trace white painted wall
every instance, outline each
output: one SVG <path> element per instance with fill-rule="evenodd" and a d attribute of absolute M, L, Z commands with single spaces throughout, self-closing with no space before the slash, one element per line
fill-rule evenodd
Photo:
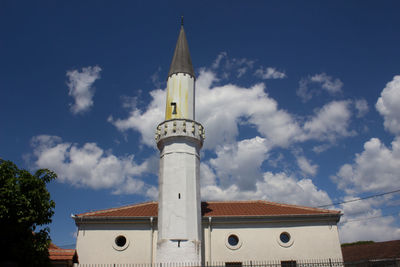
<path fill-rule="evenodd" d="M 342 259 L 341 249 L 339 239 L 337 225 L 333 222 L 275 222 L 263 222 L 260 218 L 260 222 L 248 224 L 244 223 L 216 223 L 212 222 L 210 242 L 209 224 L 203 221 L 203 260 L 215 262 L 282 260 L 321 259 Z M 151 229 L 150 224 L 120 223 L 105 223 L 99 224 L 81 224 L 78 229 L 77 246 L 77 251 L 80 263 L 151 263 L 151 254 L 153 258 L 154 263 L 157 244 L 157 229 L 154 230 L 152 243 L 151 239 Z M 118 234 L 126 235 L 130 242 L 129 246 L 123 251 L 116 250 L 113 246 L 115 238 Z M 231 249 L 226 245 L 227 237 L 232 233 L 239 236 L 241 244 L 238 249 Z M 292 245 L 288 247 L 280 246 L 279 235 L 283 232 L 289 232 L 293 241 Z M 178 255 L 174 251 L 177 262 L 180 255 L 186 255 L 188 249 L 193 251 L 192 243 L 182 242 Z M 167 246 L 166 251 L 170 251 Z"/>
<path fill-rule="evenodd" d="M 164 140 L 161 149 L 159 175 L 159 215 L 158 226 L 159 232 L 157 250 L 157 262 L 171 262 L 172 260 L 180 262 L 196 262 L 201 260 L 201 209 L 200 204 L 199 171 L 200 162 L 199 153 L 199 142 L 181 137 L 175 137 Z"/>
<path fill-rule="evenodd" d="M 150 221 L 149 224 L 120 223 L 116 224 L 112 223 L 94 224 L 85 224 L 78 227 L 78 233 L 76 247 L 79 259 L 79 263 L 130 263 L 134 262 L 139 263 L 150 263 L 151 253 L 150 247 L 155 245 L 156 239 L 152 240 L 151 239 Z M 129 243 L 124 250 L 119 250 L 115 243 L 115 238 L 119 235 L 124 235 L 127 239 Z"/>
<path fill-rule="evenodd" d="M 210 234 L 208 225 L 204 225 L 205 261 L 217 262 L 248 261 L 282 260 L 321 259 L 342 259 L 341 249 L 336 224 L 332 224 L 324 222 L 319 223 L 279 222 L 281 223 L 234 224 L 230 223 L 224 224 L 216 224 L 211 226 L 211 243 L 210 240 Z M 233 248 L 227 244 L 227 239 L 230 234 L 235 234 L 240 238 L 239 246 Z M 286 244 L 282 243 L 279 237 L 282 232 L 290 233 L 291 241 Z"/>

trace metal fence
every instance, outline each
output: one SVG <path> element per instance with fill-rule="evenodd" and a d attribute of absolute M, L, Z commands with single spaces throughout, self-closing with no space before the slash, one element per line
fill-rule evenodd
<path fill-rule="evenodd" d="M 241 262 L 237 261 L 225 262 L 206 262 L 202 264 L 190 262 L 172 263 L 155 263 L 151 264 L 147 263 L 142 264 L 136 263 L 123 263 L 91 264 L 75 264 L 75 266 L 80 267 L 344 267 L 345 265 L 342 260 L 329 259 L 323 260 L 320 259 L 316 260 L 284 260 L 262 261 L 249 261 Z"/>

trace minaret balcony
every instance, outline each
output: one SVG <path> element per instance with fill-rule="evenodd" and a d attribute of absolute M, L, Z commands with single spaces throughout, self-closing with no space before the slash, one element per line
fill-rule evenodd
<path fill-rule="evenodd" d="M 199 123 L 195 121 L 187 119 L 170 119 L 172 120 L 167 120 L 159 124 L 156 129 L 155 138 L 157 145 L 160 148 L 162 142 L 167 139 L 180 137 L 198 142 L 201 149 L 205 136 L 205 131 L 203 126 Z"/>

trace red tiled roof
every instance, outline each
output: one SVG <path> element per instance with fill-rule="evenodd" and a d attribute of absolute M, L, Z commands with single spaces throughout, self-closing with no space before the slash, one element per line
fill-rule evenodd
<path fill-rule="evenodd" d="M 206 217 L 211 216 L 211 217 L 226 216 L 230 217 L 237 216 L 268 216 L 291 215 L 306 215 L 329 214 L 340 214 L 340 211 L 327 210 L 293 205 L 283 204 L 259 200 L 257 201 L 232 201 L 210 202 L 202 202 L 202 215 Z M 151 216 L 156 217 L 158 213 L 158 206 L 157 202 L 148 202 L 121 207 L 84 213 L 76 215 L 78 217 L 149 217 Z"/>
<path fill-rule="evenodd" d="M 74 249 L 62 249 L 51 243 L 48 250 L 49 252 L 49 256 L 50 260 L 55 261 L 73 261 L 76 254 L 76 250 Z"/>
<path fill-rule="evenodd" d="M 400 258 L 400 240 L 393 241 L 380 242 L 361 244 L 347 245 L 342 247 L 343 258 L 345 262 L 357 262 L 361 261 L 370 260 L 389 259 Z"/>

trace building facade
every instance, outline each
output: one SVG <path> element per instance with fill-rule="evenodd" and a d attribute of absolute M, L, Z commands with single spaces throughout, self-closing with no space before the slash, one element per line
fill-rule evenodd
<path fill-rule="evenodd" d="M 214 262 L 226 263 L 256 261 L 269 261 L 273 260 L 286 261 L 313 259 L 342 259 L 337 227 L 337 223 L 340 219 L 341 212 L 260 201 L 201 202 L 199 177 L 200 159 L 200 151 L 205 137 L 203 125 L 195 121 L 195 77 L 185 33 L 182 24 L 167 80 L 167 90 L 165 120 L 157 126 L 155 139 L 160 152 L 159 183 L 159 202 L 151 202 L 94 212 L 79 214 L 73 217 L 78 228 L 77 251 L 80 264 L 121 263 L 191 263 L 198 265 Z"/>
<path fill-rule="evenodd" d="M 204 264 L 213 262 L 224 263 L 231 262 L 309 260 L 343 259 L 339 240 L 337 224 L 342 213 L 335 211 L 303 207 L 263 201 L 229 201 L 227 202 L 202 202 L 201 246 L 202 250 L 201 259 Z M 157 202 L 149 202 L 117 208 L 75 215 L 74 219 L 78 227 L 77 248 L 80 263 L 156 263 L 157 243 L 158 239 L 157 218 L 158 206 Z"/>

